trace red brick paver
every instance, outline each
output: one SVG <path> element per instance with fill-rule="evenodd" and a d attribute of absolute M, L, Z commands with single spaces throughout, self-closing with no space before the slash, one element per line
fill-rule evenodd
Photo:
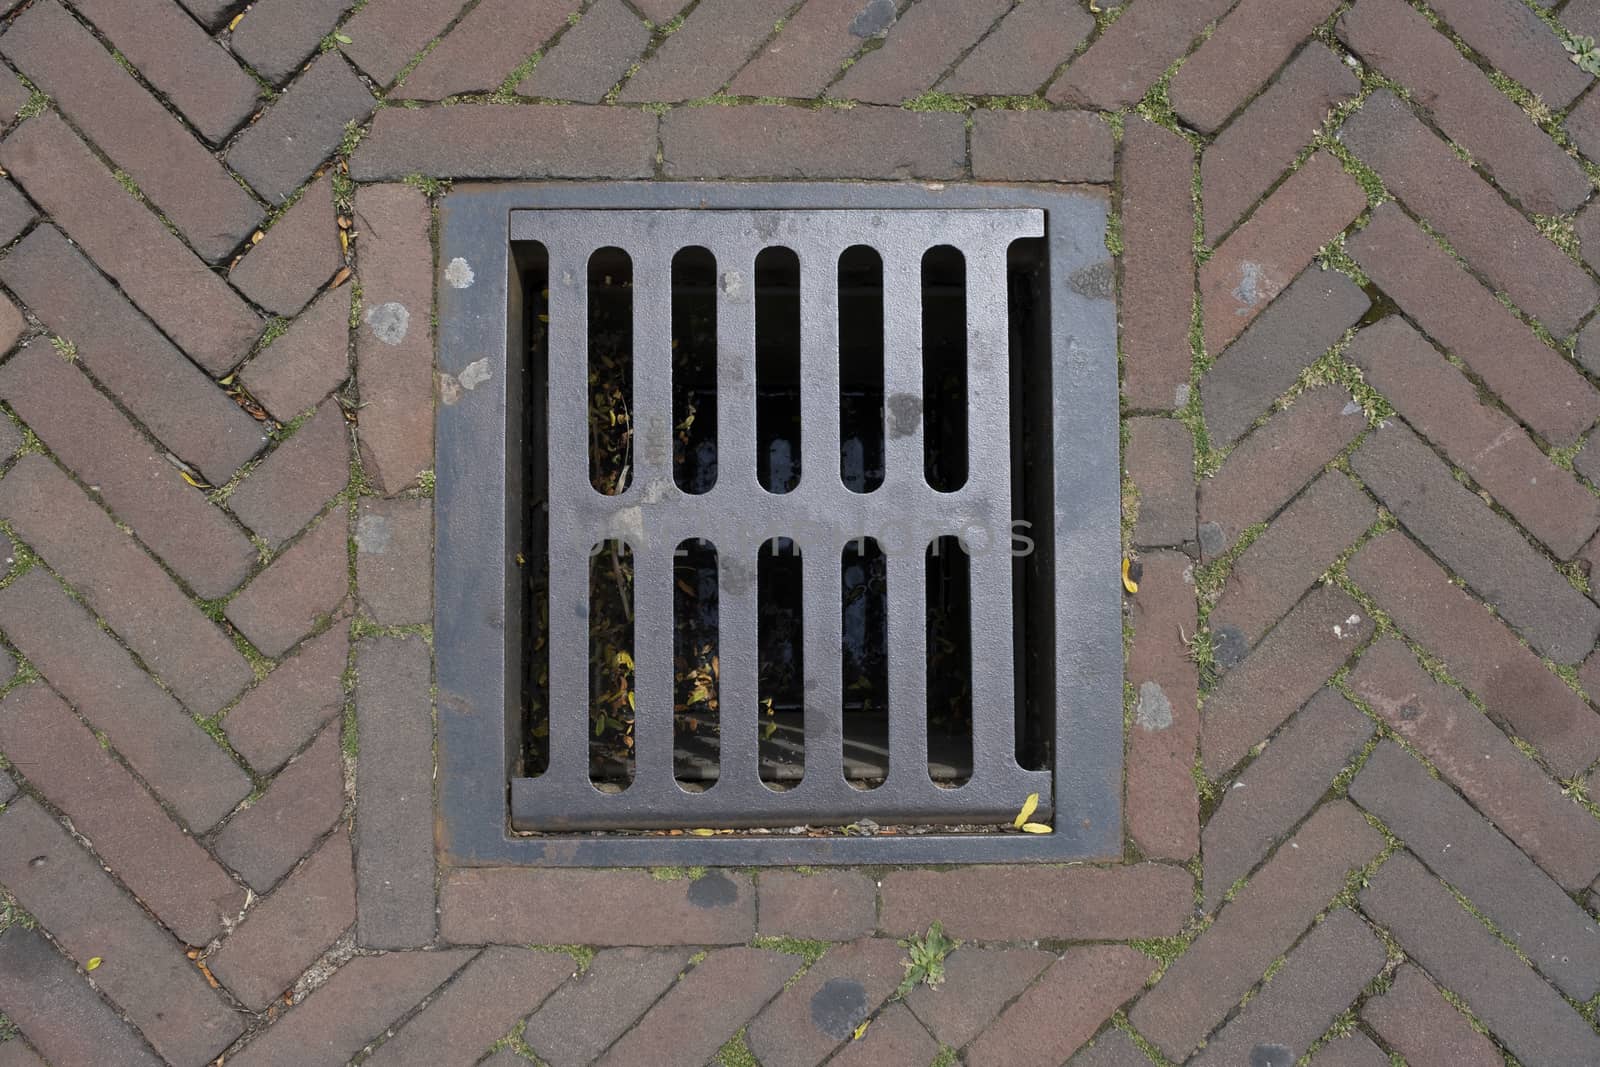
<path fill-rule="evenodd" d="M 1349 909 L 1332 910 L 1287 956 L 1283 967 L 1238 1014 L 1208 1042 L 1205 1049 L 1189 1063 L 1212 1066 L 1242 1062 L 1263 1046 L 1289 1049 L 1290 1055 L 1303 1054 L 1385 964 L 1385 949 L 1378 937 Z"/>
<path fill-rule="evenodd" d="M 1397 970 L 1390 989 L 1381 996 L 1368 1001 L 1363 1010 L 1363 1017 L 1386 1042 L 1419 1067 L 1445 1067 L 1450 1064 L 1465 1067 L 1499 1067 L 1504 1061 L 1489 1039 L 1473 1029 L 1467 1017 L 1447 1001 L 1422 972 L 1409 963 Z"/>
<path fill-rule="evenodd" d="M 180 1062 L 201 1062 L 216 1056 L 243 1030 L 243 1023 L 185 956 L 181 947 L 105 874 L 58 822 L 29 798 L 11 804 L 0 822 L 0 878 L 22 906 L 53 934 L 59 945 L 81 965 L 100 958 L 94 974 L 95 985 L 116 1002 L 163 1057 Z"/>
<path fill-rule="evenodd" d="M 1185 639 L 1198 633 L 1198 615 L 1193 593 L 1193 562 L 1179 551 L 1146 552 L 1140 588 L 1149 591 L 1132 605 L 1128 616 L 1134 627 L 1133 643 L 1128 654 L 1127 681 L 1136 689 L 1126 778 L 1128 834 L 1148 857 L 1183 861 L 1196 853 L 1199 843 L 1199 800 L 1192 781 L 1199 731 L 1197 700 L 1199 673 Z"/>
<path fill-rule="evenodd" d="M 1346 64 L 1320 43 L 1311 43 L 1283 69 L 1275 81 L 1217 136 L 1203 156 L 1202 177 L 1205 239 L 1212 244 L 1222 237 L 1284 172 L 1334 107 L 1357 95 L 1359 81 Z"/>
<path fill-rule="evenodd" d="M 535 1053 L 554 1067 L 570 1067 L 590 1063 L 634 1024 L 680 976 L 692 954 L 688 949 L 617 948 L 600 952 L 577 980 L 568 983 L 551 996 L 528 1018 L 524 1038 Z"/>
<path fill-rule="evenodd" d="M 1220 353 L 1292 282 L 1321 246 L 1329 242 L 1359 214 L 1366 202 L 1359 184 L 1343 170 L 1333 156 L 1319 152 L 1263 201 L 1255 213 L 1223 242 L 1213 257 L 1200 267 L 1200 285 L 1205 321 L 1204 341 L 1209 352 Z"/>
<path fill-rule="evenodd" d="M 104 736 L 130 766 L 192 831 L 203 832 L 213 827 L 251 791 L 251 780 L 162 687 L 140 667 L 131 654 L 43 568 L 35 568 L 11 581 L 0 594 L 0 626 L 15 646 L 92 728 Z"/>
<path fill-rule="evenodd" d="M 25 76 L 55 99 L 63 112 L 116 163 L 161 212 L 173 221 L 201 255 L 212 262 L 226 257 L 249 233 L 262 211 L 204 147 L 104 50 L 91 33 L 52 0 L 35 3 L 11 24 L 0 50 Z M 214 85 L 208 95 L 215 99 L 226 90 Z M 224 133 L 241 115 L 221 125 Z M 188 76 L 202 76 L 198 65 Z"/>
<path fill-rule="evenodd" d="M 1192 295 L 1186 288 L 1172 285 L 1171 278 L 1193 272 L 1192 149 L 1180 135 L 1133 117 L 1125 126 L 1122 144 L 1122 178 L 1125 200 L 1122 216 L 1124 248 L 1120 316 L 1125 357 L 1124 396 L 1131 407 L 1168 410 L 1184 407 L 1189 394 L 1191 363 L 1188 339 L 1192 314 Z"/>
<path fill-rule="evenodd" d="M 337 833 L 253 911 L 247 920 L 209 961 L 213 972 L 241 1002 L 257 1012 L 267 1007 L 349 926 L 355 916 L 354 885 L 348 836 Z"/>
<path fill-rule="evenodd" d="M 975 1067 L 997 1067 L 1004 1064 L 1043 1065 L 1057 1063 L 1090 1037 L 1113 1008 L 1141 989 L 1153 970 L 1150 959 L 1125 946 L 1088 946 L 1071 949 L 1049 967 L 1043 976 L 1015 1001 L 971 1047 L 966 1058 Z"/>
<path fill-rule="evenodd" d="M 1403 942 L 1414 945 L 1417 962 L 1461 995 L 1475 1014 L 1484 1019 L 1512 1053 L 1525 1063 L 1580 1063 L 1600 1057 L 1600 1036 L 1466 909 L 1459 906 L 1444 886 L 1430 879 L 1417 860 L 1401 855 L 1385 866 L 1361 895 L 1362 907 Z"/>
<path fill-rule="evenodd" d="M 915 96 L 966 49 L 1007 12 L 1007 0 L 929 0 L 907 10 L 889 32 L 882 48 L 862 56 L 829 91 L 831 96 L 892 105 Z"/>
<path fill-rule="evenodd" d="M 0 1008 L 15 1025 L 25 1027 L 30 1042 L 55 1062 L 90 1064 L 108 1058 L 131 1067 L 156 1067 L 162 1062 L 110 1005 L 98 997 L 85 978 L 38 933 L 16 925 L 0 935 Z M 0 1054 L 12 1055 L 18 1067 L 32 1067 L 27 1055 L 14 1049 L 22 1043 L 18 1038 L 0 1045 Z"/>
<path fill-rule="evenodd" d="M 633 61 L 642 54 L 651 37 L 650 30 L 638 16 L 620 0 L 599 0 L 584 11 L 578 24 L 565 32 L 552 50 L 545 53 L 532 72 L 515 87 L 523 95 L 598 104 L 621 79 Z"/>
<path fill-rule="evenodd" d="M 1266 970 L 1267 966 L 1292 943 L 1344 884 L 1348 872 L 1369 862 L 1382 848 L 1383 840 L 1348 803 L 1336 802 L 1320 810 L 1274 856 L 1262 870 L 1221 912 L 1217 921 L 1196 940 L 1194 947 L 1171 966 L 1156 987 L 1131 1010 L 1129 1020 L 1168 1056 L 1181 1061 Z"/>
<path fill-rule="evenodd" d="M 283 316 L 296 316 L 343 263 L 329 176 L 308 187 L 297 201 L 271 228 L 261 242 L 229 269 L 229 282 L 261 307 Z"/>
<path fill-rule="evenodd" d="M 577 12 L 580 6 L 577 0 L 558 0 L 531 5 L 513 0 L 487 0 L 476 5 L 440 43 L 407 76 L 397 95 L 407 98 L 435 100 L 466 92 L 493 90 L 559 29 L 565 28 L 568 15 Z"/>
<path fill-rule="evenodd" d="M 100 267 L 117 280 L 129 297 L 204 369 L 218 375 L 240 361 L 262 327 L 261 321 L 231 289 L 163 225 L 158 217 L 102 167 L 87 145 L 57 116 L 48 113 L 26 123 L 0 143 L 0 166 L 4 166 Z"/>

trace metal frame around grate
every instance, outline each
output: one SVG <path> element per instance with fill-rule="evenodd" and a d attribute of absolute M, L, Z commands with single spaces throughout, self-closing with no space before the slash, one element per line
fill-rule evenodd
<path fill-rule="evenodd" d="M 1120 853 L 1121 689 L 1118 610 L 1116 376 L 1103 198 L 1095 192 L 1033 188 L 625 184 L 458 187 L 443 206 L 440 365 L 447 376 L 488 361 L 488 380 L 470 390 L 447 388 L 439 419 L 437 569 L 442 846 L 453 863 L 793 862 L 1103 857 Z M 621 794 L 600 793 L 588 780 L 586 671 L 551 670 L 551 769 L 539 778 L 510 777 L 519 720 L 513 708 L 523 621 L 508 598 L 522 523 L 511 501 L 520 493 L 519 451 L 520 305 L 510 241 L 539 240 L 550 254 L 550 604 L 587 603 L 587 546 L 606 537 L 622 537 L 635 551 L 637 762 L 634 783 Z M 672 548 L 687 537 L 711 540 L 719 559 L 722 707 L 755 707 L 755 551 L 768 536 L 793 537 L 801 546 L 806 604 L 833 607 L 806 612 L 806 773 L 796 789 L 776 792 L 759 782 L 755 717 L 724 711 L 720 780 L 704 793 L 686 793 L 672 776 Z M 883 486 L 867 494 L 850 493 L 839 481 L 836 268 L 840 251 L 863 243 L 880 249 L 884 263 L 885 397 L 921 396 L 919 262 L 927 247 L 959 247 L 968 262 L 969 476 L 962 490 L 941 494 L 925 485 L 920 422 L 890 420 Z M 1054 468 L 1055 754 L 1048 772 L 1023 771 L 1013 757 L 1010 478 L 1005 251 L 1012 239 L 1043 234 L 1048 219 L 1051 403 L 1057 462 Z M 912 553 L 890 554 L 888 589 L 891 712 L 890 776 L 868 793 L 845 783 L 840 758 L 839 671 L 839 552 L 850 538 L 906 528 Z M 958 790 L 933 785 L 926 770 L 923 548 L 937 534 L 996 530 L 1000 545 L 973 553 L 974 775 Z M 624 248 L 634 260 L 634 406 L 640 439 L 631 487 L 608 498 L 589 485 L 583 417 L 587 255 L 606 245 Z M 670 270 L 672 254 L 689 244 L 709 248 L 717 260 L 719 352 L 718 368 L 719 478 L 709 494 L 678 492 L 670 468 Z M 754 477 L 754 256 L 771 245 L 794 249 L 801 263 L 802 480 L 790 494 L 767 494 Z M 779 827 L 849 811 L 876 818 L 948 822 L 1009 812 L 1032 790 L 1054 804 L 1057 832 L 1048 836 L 931 834 L 895 839 L 758 837 L 679 838 L 581 833 L 522 836 L 508 826 L 582 827 L 761 823 Z M 552 627 L 551 665 L 587 662 L 587 626 Z"/>

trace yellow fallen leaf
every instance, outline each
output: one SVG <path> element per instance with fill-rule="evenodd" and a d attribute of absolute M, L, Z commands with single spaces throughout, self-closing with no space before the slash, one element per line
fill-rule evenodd
<path fill-rule="evenodd" d="M 92 972 L 101 966 L 103 959 L 97 956 L 88 960 L 85 966 L 85 969 Z"/>
<path fill-rule="evenodd" d="M 717 831 L 707 828 L 693 828 L 688 831 L 691 835 L 698 836 L 714 836 Z"/>
<path fill-rule="evenodd" d="M 1047 824 L 1032 822 L 1026 822 L 1021 825 L 1020 829 L 1025 832 L 1036 834 L 1049 834 L 1053 833 L 1053 827 Z"/>
<path fill-rule="evenodd" d="M 1123 586 L 1129 594 L 1136 594 L 1139 588 L 1138 584 L 1130 578 L 1129 574 L 1131 565 L 1131 560 L 1125 557 L 1122 562 L 1121 573 L 1121 578 Z"/>
<path fill-rule="evenodd" d="M 854 1030 L 852 1040 L 857 1041 L 861 1040 L 867 1031 L 871 1021 L 869 1019 L 864 1021 Z"/>
<path fill-rule="evenodd" d="M 349 248 L 349 235 L 347 230 L 341 229 L 339 235 L 342 251 L 343 253 L 348 254 Z"/>
<path fill-rule="evenodd" d="M 187 472 L 180 470 L 180 476 L 191 486 L 198 489 L 208 489 L 212 487 L 203 481 L 196 478 Z"/>
<path fill-rule="evenodd" d="M 1020 829 L 1038 807 L 1040 796 L 1035 791 L 1028 796 L 1014 820 L 1013 826 Z"/>
<path fill-rule="evenodd" d="M 231 31 L 236 28 L 243 18 L 245 13 L 241 12 L 229 22 L 228 29 Z"/>
<path fill-rule="evenodd" d="M 625 651 L 620 651 L 616 654 L 615 661 L 617 666 L 630 671 L 634 669 L 635 665 L 631 655 Z"/>

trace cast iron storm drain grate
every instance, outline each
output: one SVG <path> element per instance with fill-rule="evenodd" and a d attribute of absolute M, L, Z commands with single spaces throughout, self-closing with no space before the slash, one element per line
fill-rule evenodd
<path fill-rule="evenodd" d="M 440 240 L 436 599 L 441 845 L 449 863 L 623 864 L 985 861 L 1119 856 L 1122 736 L 1117 379 L 1104 197 L 1095 192 L 1018 186 L 558 184 L 458 187 L 444 202 Z M 1010 820 L 1032 792 L 1052 835 L 1008 833 Z"/>

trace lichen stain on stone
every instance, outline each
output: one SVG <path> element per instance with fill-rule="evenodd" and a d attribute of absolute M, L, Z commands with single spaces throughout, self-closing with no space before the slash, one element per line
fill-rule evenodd
<path fill-rule="evenodd" d="M 1140 728 L 1148 732 L 1157 732 L 1169 728 L 1173 722 L 1172 704 L 1157 682 L 1150 680 L 1141 684 L 1134 714 L 1135 722 Z"/>
<path fill-rule="evenodd" d="M 1236 314 L 1243 315 L 1273 294 L 1268 291 L 1265 269 L 1259 264 L 1251 261 L 1243 261 L 1240 265 L 1240 281 L 1231 294 L 1242 306 L 1235 310 Z"/>
<path fill-rule="evenodd" d="M 1073 291 L 1083 296 L 1096 299 L 1109 299 L 1114 293 L 1114 275 L 1111 265 L 1108 261 L 1101 261 L 1086 267 L 1082 268 L 1070 275 L 1069 284 Z"/>
<path fill-rule="evenodd" d="M 380 555 L 385 553 L 392 540 L 392 529 L 387 517 L 375 514 L 367 514 L 360 517 L 356 526 L 356 541 L 359 552 L 370 555 Z"/>
<path fill-rule="evenodd" d="M 485 357 L 468 364 L 457 378 L 462 390 L 471 391 L 491 378 L 491 370 L 489 360 Z"/>
<path fill-rule="evenodd" d="M 916 432 L 920 426 L 922 414 L 922 403 L 919 397 L 909 394 L 895 394 L 888 400 L 889 428 L 891 437 L 900 438 L 908 436 Z"/>
<path fill-rule="evenodd" d="M 442 371 L 438 376 L 438 395 L 440 403 L 446 407 L 453 406 L 460 401 L 465 392 L 470 391 L 488 380 L 492 375 L 489 361 L 486 357 L 470 364 L 464 368 L 458 377 Z"/>
<path fill-rule="evenodd" d="M 475 274 L 468 262 L 463 257 L 455 257 L 447 265 L 443 273 L 444 280 L 454 289 L 465 289 L 471 286 L 475 279 Z"/>
<path fill-rule="evenodd" d="M 388 302 L 366 310 L 365 319 L 374 336 L 380 341 L 389 345 L 399 345 L 404 339 L 407 333 L 409 324 L 409 312 L 402 304 L 395 302 Z"/>
<path fill-rule="evenodd" d="M 849 32 L 858 38 L 867 39 L 883 36 L 896 19 L 896 6 L 893 0 L 869 0 L 849 26 Z"/>

